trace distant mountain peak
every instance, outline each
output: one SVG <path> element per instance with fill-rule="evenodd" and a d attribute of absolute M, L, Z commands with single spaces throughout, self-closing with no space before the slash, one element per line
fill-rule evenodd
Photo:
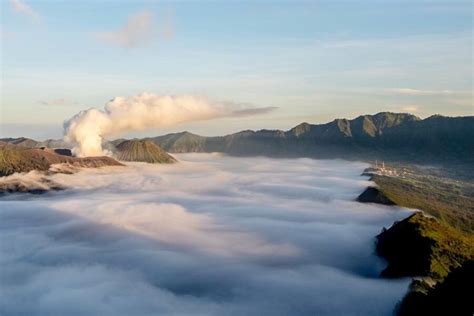
<path fill-rule="evenodd" d="M 173 163 L 177 161 L 175 159 L 157 145 L 151 141 L 147 140 L 139 140 L 135 139 L 133 140 L 126 140 L 117 145 L 117 151 L 116 155 L 119 160 L 126 161 L 132 161 L 152 163 Z"/>
<path fill-rule="evenodd" d="M 289 132 L 291 133 L 297 137 L 310 131 L 311 129 L 311 124 L 307 123 L 308 122 L 303 122 L 292 128 Z"/>

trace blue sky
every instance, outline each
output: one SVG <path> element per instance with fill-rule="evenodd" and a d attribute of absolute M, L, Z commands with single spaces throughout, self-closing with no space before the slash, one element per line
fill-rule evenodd
<path fill-rule="evenodd" d="M 197 123 L 192 123 L 146 132 L 152 134 L 186 130 L 206 135 L 224 134 L 244 129 L 276 128 L 287 129 L 303 121 L 324 122 L 340 117 L 350 117 L 382 111 L 409 112 L 424 117 L 437 113 L 448 115 L 474 115 L 472 98 L 473 84 L 472 20 L 473 10 L 470 1 L 239 1 L 65 1 L 1 0 L 1 136 L 58 137 L 62 136 L 62 122 L 81 110 L 93 107 L 102 108 L 107 101 L 117 96 L 130 96 L 145 92 L 161 94 L 198 94 L 217 100 L 251 104 L 258 107 L 277 106 L 278 110 L 250 118 L 229 118 Z"/>

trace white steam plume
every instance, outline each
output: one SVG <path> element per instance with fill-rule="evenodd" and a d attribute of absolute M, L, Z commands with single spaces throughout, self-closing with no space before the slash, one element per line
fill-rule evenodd
<path fill-rule="evenodd" d="M 238 104 L 227 102 L 214 102 L 206 98 L 188 95 L 176 96 L 163 96 L 150 93 L 142 93 L 142 94 L 130 97 L 117 97 L 106 104 L 104 110 L 99 110 L 94 108 L 78 113 L 64 124 L 66 141 L 75 144 L 73 151 L 77 156 L 95 156 L 108 154 L 102 147 L 103 137 L 120 134 L 125 132 L 176 125 L 180 123 L 226 117 L 238 117 L 265 113 L 275 109 L 274 107 L 256 108 L 251 108 Z"/>

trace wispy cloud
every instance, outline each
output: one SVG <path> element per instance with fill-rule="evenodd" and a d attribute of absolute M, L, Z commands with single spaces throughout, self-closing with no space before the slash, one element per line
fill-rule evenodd
<path fill-rule="evenodd" d="M 79 104 L 75 101 L 64 98 L 56 98 L 58 99 L 48 100 L 39 100 L 38 103 L 42 105 L 53 105 L 57 106 L 70 105 L 75 105 Z"/>
<path fill-rule="evenodd" d="M 12 39 L 15 38 L 16 34 L 16 33 L 11 31 L 5 30 L 5 29 L 2 25 L 2 29 L 0 29 L 0 40 Z"/>
<path fill-rule="evenodd" d="M 423 96 L 448 95 L 450 95 L 455 93 L 454 91 L 448 90 L 423 90 L 408 88 L 396 88 L 394 89 L 387 89 L 386 92 L 396 94 L 404 95 Z"/>
<path fill-rule="evenodd" d="M 40 14 L 33 9 L 30 5 L 21 0 L 9 0 L 11 7 L 16 13 L 23 14 L 31 18 L 36 21 L 39 21 L 41 18 Z"/>
<path fill-rule="evenodd" d="M 404 112 L 406 112 L 413 113 L 418 112 L 418 106 L 416 105 L 407 105 L 405 106 L 404 106 L 400 109 Z"/>
<path fill-rule="evenodd" d="M 94 36 L 101 41 L 128 48 L 136 47 L 145 43 L 152 37 L 153 33 L 154 16 L 152 12 L 147 10 L 144 10 L 130 15 L 126 23 L 123 27 L 116 31 L 98 32 L 94 33 Z"/>
<path fill-rule="evenodd" d="M 268 107 L 252 108 L 237 110 L 232 113 L 232 116 L 236 117 L 240 117 L 257 115 L 264 114 L 274 111 L 278 109 L 278 107 L 270 106 Z"/>

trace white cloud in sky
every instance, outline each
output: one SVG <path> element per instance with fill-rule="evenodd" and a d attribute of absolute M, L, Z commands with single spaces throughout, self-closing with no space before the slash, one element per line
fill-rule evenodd
<path fill-rule="evenodd" d="M 392 89 L 388 89 L 387 92 L 397 94 L 403 95 L 424 96 L 448 95 L 454 94 L 454 92 L 450 90 L 426 90 L 407 88 L 396 88 Z"/>
<path fill-rule="evenodd" d="M 400 109 L 404 112 L 414 113 L 418 111 L 418 106 L 416 105 L 408 105 L 404 106 Z"/>
<path fill-rule="evenodd" d="M 103 137 L 114 135 L 121 135 L 128 132 L 141 131 L 154 128 L 175 126 L 184 123 L 203 121 L 221 118 L 244 117 L 268 113 L 276 109 L 275 107 L 255 107 L 245 104 L 240 104 L 228 101 L 224 102 L 214 101 L 204 97 L 189 95 L 159 95 L 147 92 L 129 97 L 116 97 L 107 103 L 103 111 L 93 108 L 86 111 L 81 111 L 65 123 L 65 138 L 76 145 L 73 151 L 80 156 L 91 156 L 107 154 L 102 148 L 102 141 Z"/>
<path fill-rule="evenodd" d="M 128 48 L 132 48 L 144 44 L 152 37 L 153 33 L 154 16 L 153 12 L 147 10 L 143 10 L 130 15 L 125 25 L 117 31 L 97 32 L 94 34 L 96 38 L 105 42 Z"/>
<path fill-rule="evenodd" d="M 0 40 L 14 39 L 16 37 L 16 33 L 12 31 L 6 30 L 3 25 L 2 28 L 0 30 Z"/>
<path fill-rule="evenodd" d="M 38 12 L 35 11 L 32 7 L 22 0 L 9 0 L 11 7 L 15 12 L 29 16 L 31 18 L 36 21 L 39 21 L 41 17 Z"/>
<path fill-rule="evenodd" d="M 77 105 L 77 102 L 72 100 L 66 99 L 68 98 L 60 97 L 62 98 L 58 98 L 50 100 L 39 100 L 38 103 L 42 105 L 53 105 L 58 106 L 73 105 Z"/>

